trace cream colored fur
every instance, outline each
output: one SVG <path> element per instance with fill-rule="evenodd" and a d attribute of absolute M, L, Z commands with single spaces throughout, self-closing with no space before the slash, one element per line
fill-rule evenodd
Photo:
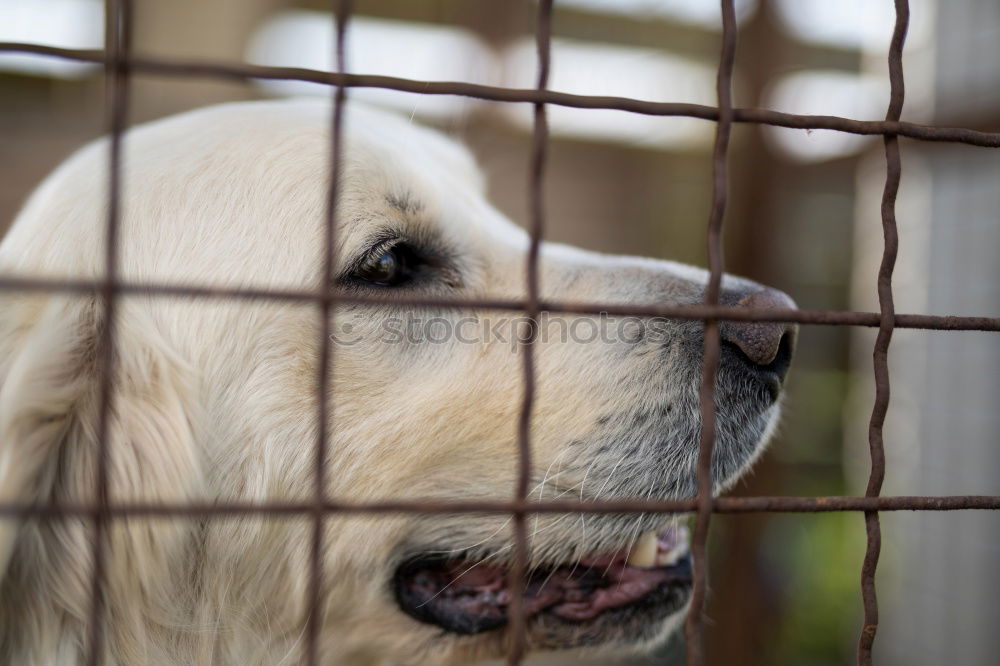
<path fill-rule="evenodd" d="M 318 320 L 316 306 L 292 302 L 232 301 L 129 295 L 122 298 L 116 323 L 111 501 L 180 502 L 306 500 L 312 496 Z M 299 289 L 315 287 L 320 273 L 329 152 L 329 107 L 316 101 L 227 104 L 136 128 L 125 137 L 121 277 L 130 281 Z M 337 309 L 334 330 L 348 321 L 360 342 L 333 346 L 328 493 L 335 498 L 358 501 L 420 497 L 494 499 L 510 497 L 515 483 L 516 423 L 521 393 L 521 359 L 506 342 L 377 345 L 373 341 L 390 309 L 345 304 Z M 231 517 L 211 520 L 135 518 L 115 521 L 108 565 L 107 665 L 276 665 L 302 663 L 311 527 L 306 518 Z M 538 390 L 532 425 L 535 468 L 532 498 L 689 495 L 695 451 L 697 344 L 651 347 L 553 340 L 537 345 Z M 347 109 L 345 164 L 337 241 L 341 263 L 359 254 L 372 233 L 385 226 L 442 239 L 455 263 L 450 278 L 415 293 L 466 298 L 523 296 L 526 236 L 487 203 L 481 178 L 467 152 L 444 138 L 391 115 L 354 105 Z M 81 502 L 94 497 L 98 382 L 94 350 L 104 324 L 100 302 L 90 295 L 0 295 L 0 502 Z M 321 650 L 324 664 L 447 664 L 503 654 L 505 631 L 470 637 L 448 636 L 399 612 L 389 587 L 393 568 L 409 549 L 434 547 L 509 556 L 509 521 L 497 516 L 382 517 L 327 520 Z M 84 663 L 88 631 L 92 531 L 84 518 L 0 522 L 0 662 L 70 666 Z M 0 247 L 0 270 L 4 275 L 93 278 L 102 276 L 108 146 L 102 140 L 74 155 L 36 191 Z M 601 255 L 547 243 L 542 250 L 542 284 L 545 297 L 588 302 L 698 302 L 705 273 L 675 263 Z M 639 531 L 665 525 L 665 517 L 545 516 L 531 522 L 533 563 L 570 562 L 595 550 L 626 547 Z M 733 479 L 748 465 L 775 423 L 777 406 L 755 415 L 735 404 L 721 405 L 720 480 Z M 551 649 L 543 628 L 531 629 L 535 649 Z M 692 335 L 694 324 L 677 324 L 677 340 Z M 661 443 L 646 432 L 673 432 Z M 467 313 L 436 312 L 452 322 Z"/>

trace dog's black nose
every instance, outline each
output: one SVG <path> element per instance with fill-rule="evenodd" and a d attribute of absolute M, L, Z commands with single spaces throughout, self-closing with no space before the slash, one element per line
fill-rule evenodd
<path fill-rule="evenodd" d="M 775 376 L 779 382 L 784 379 L 789 367 L 797 333 L 797 326 L 789 323 L 738 321 L 725 321 L 720 324 L 720 333 L 724 346 L 732 347 L 733 351 L 756 370 Z M 796 309 L 796 304 L 788 295 L 775 289 L 761 287 L 753 291 L 738 293 L 729 292 L 723 295 L 722 303 L 738 307 L 759 310 L 784 309 Z"/>

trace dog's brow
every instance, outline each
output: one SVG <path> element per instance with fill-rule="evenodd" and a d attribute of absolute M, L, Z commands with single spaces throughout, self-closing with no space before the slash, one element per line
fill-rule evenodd
<path fill-rule="evenodd" d="M 388 205 L 402 213 L 408 215 L 415 214 L 421 212 L 423 208 L 418 199 L 413 196 L 411 192 L 406 191 L 390 193 L 385 196 L 385 200 Z"/>

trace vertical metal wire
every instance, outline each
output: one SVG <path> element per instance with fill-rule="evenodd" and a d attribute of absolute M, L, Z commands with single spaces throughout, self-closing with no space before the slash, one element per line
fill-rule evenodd
<path fill-rule="evenodd" d="M 694 570 L 692 595 L 685 628 L 686 648 L 686 664 L 696 666 L 704 662 L 703 629 L 703 617 L 707 583 L 707 549 L 708 531 L 713 505 L 712 458 L 715 440 L 715 380 L 720 354 L 720 340 L 718 320 L 706 318 L 704 326 L 704 346 L 702 376 L 700 391 L 701 431 L 697 469 L 698 505 L 691 547 Z M 710 274 L 705 293 L 705 305 L 718 305 L 723 271 L 722 228 L 728 193 L 727 155 L 733 119 L 732 84 L 737 38 L 737 30 L 733 0 L 721 0 L 722 26 L 722 44 L 717 79 L 719 115 L 713 152 L 713 202 L 708 227 L 707 248 Z"/>
<path fill-rule="evenodd" d="M 106 561 L 109 547 L 110 517 L 108 513 L 111 463 L 110 428 L 114 394 L 114 335 L 115 329 L 122 170 L 122 137 L 127 121 L 129 72 L 127 61 L 130 51 L 132 7 L 130 0 L 108 0 L 105 6 L 105 41 L 107 96 L 106 102 L 110 135 L 107 214 L 105 232 L 105 274 L 101 290 L 103 312 L 98 349 L 99 384 L 98 393 L 96 502 L 93 515 L 94 529 L 92 548 L 93 569 L 91 582 L 89 642 L 87 663 L 91 666 L 99 666 L 103 662 L 105 641 L 104 620 L 106 601 Z"/>
<path fill-rule="evenodd" d="M 522 502 L 527 498 L 531 478 L 532 460 L 530 429 L 536 386 L 534 358 L 534 345 L 538 332 L 540 312 L 539 277 L 539 260 L 540 246 L 544 231 L 544 204 L 543 181 L 548 139 L 548 129 L 545 103 L 539 102 L 534 105 L 533 141 L 529 174 L 530 210 L 529 246 L 526 261 L 526 302 L 525 313 L 529 323 L 528 332 L 519 348 L 522 353 L 523 387 L 522 402 L 518 425 L 518 472 L 515 501 Z M 522 662 L 527 646 L 526 618 L 523 609 L 524 591 L 527 583 L 528 541 L 525 512 L 513 512 L 514 553 L 509 580 L 511 599 L 508 609 L 510 645 L 508 653 L 508 665 L 516 666 Z M 538 56 L 537 91 L 547 89 L 550 68 L 552 0 L 540 0 L 536 20 L 536 43 Z"/>
<path fill-rule="evenodd" d="M 335 314 L 335 300 L 332 295 L 336 268 L 336 228 L 342 158 L 342 130 L 346 91 L 344 86 L 334 85 L 330 134 L 330 178 L 327 193 L 322 265 L 318 286 L 319 334 L 319 355 L 316 386 L 317 432 L 314 461 L 314 495 L 313 528 L 310 557 L 310 581 L 306 627 L 305 661 L 308 666 L 319 666 L 319 643 L 324 595 L 323 562 L 323 538 L 326 497 L 326 462 L 329 445 L 328 424 L 332 416 L 329 393 L 332 361 L 331 328 Z M 345 47 L 348 21 L 352 7 L 352 0 L 336 0 L 334 9 L 335 57 L 335 73 L 346 73 Z"/>
<path fill-rule="evenodd" d="M 869 441 L 871 468 L 865 497 L 877 497 L 880 493 L 885 474 L 885 461 L 883 427 L 890 400 L 890 381 L 888 365 L 888 350 L 895 324 L 895 315 L 892 288 L 892 276 L 898 250 L 898 232 L 895 215 L 895 205 L 901 177 L 901 163 L 898 136 L 887 134 L 884 138 L 886 161 L 886 179 L 881 205 L 884 249 L 877 280 L 877 287 L 880 310 L 880 323 L 873 354 L 876 395 L 869 426 Z M 860 666 L 870 666 L 872 662 L 872 649 L 878 625 L 878 611 L 875 577 L 881 546 L 881 535 L 878 511 L 865 511 L 867 545 L 861 573 L 861 586 L 864 610 L 864 622 L 858 645 L 857 661 Z M 886 116 L 886 121 L 899 121 L 905 94 L 902 57 L 909 20 L 909 0 L 895 0 L 896 20 L 888 55 L 890 86 L 890 100 Z"/>

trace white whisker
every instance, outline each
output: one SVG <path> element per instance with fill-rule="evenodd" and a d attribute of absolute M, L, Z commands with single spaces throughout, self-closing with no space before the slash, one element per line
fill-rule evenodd
<path fill-rule="evenodd" d="M 535 486 L 539 489 L 539 503 L 541 503 L 544 498 L 544 490 L 545 484 L 554 465 L 565 455 L 569 448 L 567 447 L 558 455 L 554 458 L 547 468 L 545 473 L 539 486 Z M 535 514 L 533 517 L 533 525 L 532 542 L 534 539 L 537 534 L 539 519 L 539 515 Z M 560 465 L 560 474 L 561 472 L 561 463 Z M 529 495 L 533 494 L 533 490 Z"/>
<path fill-rule="evenodd" d="M 600 495 L 610 482 L 612 479 L 616 471 L 621 464 L 627 458 L 627 454 L 623 454 L 608 475 L 603 485 L 598 490 L 595 495 L 595 499 L 600 499 Z"/>
<path fill-rule="evenodd" d="M 508 517 L 494 532 L 480 541 L 471 545 L 465 547 L 443 550 L 437 550 L 425 551 L 429 554 L 455 554 L 464 553 L 484 544 L 491 540 L 499 533 L 508 526 L 512 519 Z"/>
<path fill-rule="evenodd" d="M 513 546 L 513 544 L 509 544 L 482 559 L 475 562 L 456 576 L 451 581 L 432 596 L 415 608 L 420 608 L 432 601 L 449 588 L 463 576 L 473 569 L 482 564 Z"/>

